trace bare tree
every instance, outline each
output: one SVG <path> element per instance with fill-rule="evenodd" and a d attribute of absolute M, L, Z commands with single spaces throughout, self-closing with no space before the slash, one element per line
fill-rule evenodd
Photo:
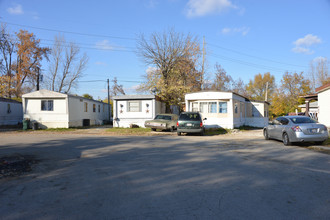
<path fill-rule="evenodd" d="M 148 40 L 142 34 L 137 43 L 138 52 L 137 53 L 152 70 L 147 73 L 145 83 L 141 85 L 140 90 L 147 91 L 153 89 L 153 91 L 165 101 L 167 107 L 166 112 L 170 111 L 169 105 L 176 104 L 183 99 L 182 95 L 178 96 L 179 94 L 183 94 L 185 90 L 190 91 L 194 89 L 200 90 L 200 85 L 201 75 L 200 71 L 197 71 L 198 61 L 201 55 L 199 43 L 196 37 L 192 37 L 189 33 L 187 35 L 175 32 L 173 29 L 159 33 L 153 33 Z"/>
<path fill-rule="evenodd" d="M 88 58 L 86 54 L 80 57 L 79 58 L 80 50 L 79 46 L 72 42 L 66 43 L 64 37 L 60 36 L 56 36 L 54 45 L 52 49 L 51 58 L 51 62 L 49 68 L 49 75 L 48 86 L 52 91 L 63 92 L 68 93 L 72 88 L 72 87 L 76 86 L 77 80 L 83 76 L 83 73 L 87 66 Z"/>
<path fill-rule="evenodd" d="M 111 89 L 112 96 L 116 96 L 122 94 L 120 95 L 125 95 L 125 92 L 123 88 L 123 85 L 119 85 L 118 82 L 117 78 L 115 76 L 114 79 L 112 81 L 113 85 Z"/>
<path fill-rule="evenodd" d="M 215 66 L 216 70 L 215 77 L 214 81 L 211 87 L 211 89 L 221 91 L 231 91 L 233 82 L 233 80 L 231 76 L 227 74 L 227 72 L 223 69 L 221 65 L 217 63 Z"/>
<path fill-rule="evenodd" d="M 325 84 L 330 83 L 329 64 L 329 62 L 327 58 L 321 58 L 314 61 L 313 60 L 310 64 L 309 78 L 311 82 L 312 91 L 315 91 L 315 88 L 319 87 Z"/>
<path fill-rule="evenodd" d="M 7 28 L 5 24 L 1 24 L 0 43 L 0 54 L 1 52 L 0 67 L 1 74 L 0 76 L 7 76 L 3 78 L 3 81 L 7 81 L 8 82 L 4 83 L 6 88 L 1 94 L 10 98 L 11 97 L 12 89 L 12 59 L 14 52 L 16 43 L 14 37 L 9 34 L 6 28 Z"/>
<path fill-rule="evenodd" d="M 238 94 L 245 96 L 247 96 L 247 94 L 245 88 L 246 87 L 242 79 L 240 77 L 238 80 L 234 80 L 232 86 L 232 91 Z"/>

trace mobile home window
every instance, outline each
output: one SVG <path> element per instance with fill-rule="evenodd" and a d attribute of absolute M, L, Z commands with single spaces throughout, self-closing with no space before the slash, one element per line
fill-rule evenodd
<path fill-rule="evenodd" d="M 139 112 L 143 111 L 141 109 L 141 102 L 139 101 L 128 101 L 127 110 L 129 112 Z"/>
<path fill-rule="evenodd" d="M 98 105 L 98 111 L 100 114 L 100 105 Z"/>
<path fill-rule="evenodd" d="M 211 113 L 217 113 L 217 103 L 215 102 L 209 102 L 208 105 L 208 112 Z"/>
<path fill-rule="evenodd" d="M 198 112 L 198 102 L 193 102 L 192 105 L 192 111 L 194 112 Z"/>
<path fill-rule="evenodd" d="M 219 113 L 227 113 L 227 102 L 219 102 Z"/>
<path fill-rule="evenodd" d="M 235 103 L 234 110 L 237 115 L 238 112 L 238 107 L 237 103 Z"/>
<path fill-rule="evenodd" d="M 203 113 L 208 113 L 208 103 L 206 102 L 200 102 L 200 112 Z"/>
<path fill-rule="evenodd" d="M 53 100 L 41 100 L 41 111 L 53 111 Z"/>
<path fill-rule="evenodd" d="M 93 112 L 96 112 L 96 104 L 93 104 Z"/>

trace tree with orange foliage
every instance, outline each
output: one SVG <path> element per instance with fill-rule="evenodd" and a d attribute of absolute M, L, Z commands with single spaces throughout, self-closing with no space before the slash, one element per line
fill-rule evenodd
<path fill-rule="evenodd" d="M 16 65 L 14 65 L 15 73 L 16 71 L 15 77 L 16 85 L 15 94 L 17 97 L 22 95 L 22 87 L 25 82 L 29 79 L 33 84 L 36 82 L 41 66 L 41 62 L 44 58 L 48 59 L 48 55 L 51 49 L 47 47 L 42 47 L 39 45 L 40 41 L 34 34 L 24 30 L 20 30 L 17 34 L 17 41 L 16 45 L 17 51 L 17 58 Z"/>

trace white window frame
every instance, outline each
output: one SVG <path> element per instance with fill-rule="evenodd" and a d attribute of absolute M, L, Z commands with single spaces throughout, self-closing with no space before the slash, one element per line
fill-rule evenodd
<path fill-rule="evenodd" d="M 41 111 L 54 111 L 54 100 L 41 100 Z M 46 108 L 43 108 L 44 107 Z"/>
<path fill-rule="evenodd" d="M 211 102 L 208 102 L 208 113 L 214 114 L 212 113 L 217 113 L 217 102 L 215 101 Z M 212 103 L 215 104 L 215 112 L 211 112 L 212 108 Z"/>
<path fill-rule="evenodd" d="M 220 102 L 219 100 L 218 105 L 219 107 L 218 112 L 218 113 L 223 114 L 229 113 L 228 112 L 228 102 Z M 220 108 L 220 104 L 225 104 L 225 108 L 221 106 Z M 223 110 L 222 111 L 222 112 L 219 111 Z M 224 111 L 225 109 L 225 113 Z"/>
<path fill-rule="evenodd" d="M 127 112 L 142 112 L 142 108 L 141 101 L 127 101 Z M 134 104 L 137 106 L 132 106 L 130 105 Z"/>

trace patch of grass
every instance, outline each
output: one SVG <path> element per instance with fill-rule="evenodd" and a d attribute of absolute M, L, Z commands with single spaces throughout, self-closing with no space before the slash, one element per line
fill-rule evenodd
<path fill-rule="evenodd" d="M 72 131 L 77 130 L 77 128 L 49 128 L 45 129 L 39 129 L 37 130 L 49 131 L 56 132 L 59 131 L 57 132 Z"/>
<path fill-rule="evenodd" d="M 209 128 L 211 129 L 206 129 L 205 134 L 206 135 L 211 135 L 209 136 L 218 135 L 225 134 L 229 133 L 230 129 L 218 128 Z"/>
<path fill-rule="evenodd" d="M 247 130 L 252 130 L 263 129 L 260 127 L 255 127 L 244 125 L 237 128 L 238 129 L 242 131 Z"/>
<path fill-rule="evenodd" d="M 321 145 L 330 146 L 330 138 L 329 138 Z"/>
<path fill-rule="evenodd" d="M 123 128 L 113 127 L 115 128 L 110 128 L 106 130 L 106 132 L 117 133 L 115 134 L 124 135 L 144 135 L 152 132 L 150 128 Z"/>

